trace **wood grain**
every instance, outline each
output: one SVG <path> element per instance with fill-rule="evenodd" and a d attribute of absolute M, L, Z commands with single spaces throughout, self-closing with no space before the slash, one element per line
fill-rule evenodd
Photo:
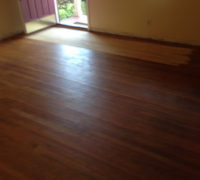
<path fill-rule="evenodd" d="M 189 64 L 178 66 L 171 66 L 120 56 L 74 47 L 21 38 L 5 41 L 0 44 L 0 171 L 0 179 L 104 179 L 200 179 L 200 173 L 200 110 L 200 73 L 199 69 L 200 65 L 199 61 L 200 53 L 199 49 L 191 49 L 191 60 Z"/>

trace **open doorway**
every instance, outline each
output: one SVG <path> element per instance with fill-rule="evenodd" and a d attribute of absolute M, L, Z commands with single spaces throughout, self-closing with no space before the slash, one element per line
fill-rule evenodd
<path fill-rule="evenodd" d="M 88 28 L 88 17 L 87 4 L 87 0 L 57 0 L 57 5 L 58 9 L 57 13 L 57 17 L 60 24 L 65 25 L 71 26 L 75 27 Z"/>

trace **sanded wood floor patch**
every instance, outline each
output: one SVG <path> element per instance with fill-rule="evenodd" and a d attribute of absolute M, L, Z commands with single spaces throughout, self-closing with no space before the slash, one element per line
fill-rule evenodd
<path fill-rule="evenodd" d="M 188 48 L 172 46 L 157 44 L 159 43 L 139 41 L 131 39 L 116 38 L 112 36 L 109 36 L 100 34 L 92 33 L 84 31 L 67 29 L 67 28 L 54 27 L 47 30 L 45 30 L 26 37 L 32 39 L 50 42 L 68 45 L 85 48 L 102 52 L 134 58 L 141 60 L 154 62 L 164 64 L 173 65 L 177 65 L 186 64 L 190 61 L 190 57 L 194 51 L 192 49 Z"/>

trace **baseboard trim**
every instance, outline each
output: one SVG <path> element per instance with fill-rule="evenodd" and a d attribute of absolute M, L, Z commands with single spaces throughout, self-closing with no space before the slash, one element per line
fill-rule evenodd
<path fill-rule="evenodd" d="M 90 29 L 78 27 L 69 26 L 60 24 L 56 24 L 51 26 L 37 31 L 29 34 L 28 35 L 33 34 L 38 32 L 43 31 L 52 27 L 66 28 L 70 29 L 86 31 L 97 34 L 101 34 L 107 36 L 111 36 L 116 38 L 129 39 L 129 40 L 131 39 L 136 41 L 140 41 L 149 42 L 155 43 L 163 45 L 174 46 L 180 47 L 191 48 L 199 49 L 200 47 L 200 45 L 195 45 L 184 43 L 173 42 L 164 40 L 159 40 L 151 38 L 136 37 L 134 36 L 122 34 L 118 34 L 104 31 L 95 29 Z M 23 33 L 25 32 L 20 32 L 22 33 L 19 33 L 10 37 L 5 38 L 0 40 L 0 42 L 3 41 L 10 39 L 17 38 L 15 37 L 20 37 L 28 34 Z"/>
<path fill-rule="evenodd" d="M 153 38 L 139 37 L 133 36 L 129 34 L 123 33 L 115 33 L 114 31 L 114 33 L 98 29 L 95 29 L 93 28 L 89 30 L 92 33 L 96 33 L 100 34 L 107 35 L 118 38 L 129 39 L 129 40 L 132 39 L 138 41 L 151 42 L 165 45 L 181 47 L 191 48 L 195 48 L 199 49 L 200 47 L 200 45 L 196 45 L 185 43 L 176 42 L 164 40 L 155 39 Z"/>

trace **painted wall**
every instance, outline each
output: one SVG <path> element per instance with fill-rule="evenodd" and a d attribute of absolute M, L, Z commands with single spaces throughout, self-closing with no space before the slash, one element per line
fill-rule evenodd
<path fill-rule="evenodd" d="M 90 17 L 90 26 L 91 30 L 113 33 L 138 37 L 149 38 L 160 40 L 192 44 L 196 45 L 200 45 L 200 20 L 199 22 L 200 14 L 200 0 L 88 0 Z"/>
<path fill-rule="evenodd" d="M 23 23 L 21 17 L 18 1 L 19 0 L 0 0 L 0 40 L 14 35 L 20 33 L 24 31 L 24 28 Z"/>

